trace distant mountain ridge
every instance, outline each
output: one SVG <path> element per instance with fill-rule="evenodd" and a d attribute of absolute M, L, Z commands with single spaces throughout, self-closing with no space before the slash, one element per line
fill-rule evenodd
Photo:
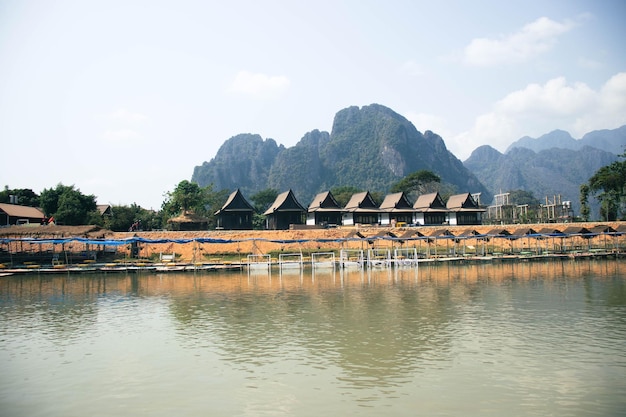
<path fill-rule="evenodd" d="M 273 188 L 280 192 L 292 189 L 301 205 L 308 205 L 316 194 L 340 186 L 351 186 L 359 189 L 387 193 L 391 185 L 410 173 L 423 169 L 430 170 L 441 176 L 442 181 L 453 185 L 457 192 L 481 192 L 481 204 L 491 204 L 494 194 L 522 189 L 531 192 L 540 200 L 557 195 L 571 202 L 576 214 L 579 210 L 579 188 L 599 169 L 615 161 L 623 153 L 626 142 L 626 126 L 611 130 L 599 130 L 587 133 L 581 140 L 573 139 L 569 133 L 558 129 L 536 139 L 525 137 L 513 143 L 504 154 L 487 145 L 477 148 L 466 161 L 462 162 L 447 150 L 443 138 L 430 131 L 420 133 L 407 119 L 384 106 L 373 104 L 361 107 L 351 106 L 336 113 L 331 133 L 315 130 L 308 132 L 293 147 L 286 147 L 256 134 L 240 134 L 225 141 L 213 159 L 194 168 L 192 180 L 203 186 L 213 184 L 215 190 L 239 188 L 247 197 L 267 188 Z"/>
<path fill-rule="evenodd" d="M 259 135 L 245 134 L 228 139 L 220 148 L 213 159 L 194 168 L 192 179 L 201 186 L 213 184 L 216 190 L 225 189 L 232 190 L 239 188 L 247 197 L 266 188 L 275 188 L 278 192 L 292 189 L 300 203 L 307 206 L 317 193 L 339 186 L 351 186 L 364 190 L 387 193 L 392 185 L 408 174 L 424 168 L 438 174 L 444 182 L 452 184 L 460 192 L 479 192 L 490 201 L 491 194 L 476 177 L 446 147 L 441 137 L 429 131 L 422 134 L 407 119 L 388 108 L 378 104 L 360 107 L 353 106 L 339 111 L 335 116 L 331 133 L 316 130 L 306 133 L 295 146 L 288 148 L 278 146 L 273 139 L 263 140 Z"/>
<path fill-rule="evenodd" d="M 626 150 L 626 125 L 619 128 L 611 130 L 607 129 L 593 131 L 586 134 L 580 139 L 574 139 L 568 132 L 561 130 L 556 130 L 536 138 L 525 136 L 512 143 L 505 152 L 508 154 L 513 148 L 526 148 L 537 152 L 548 149 L 553 148 L 576 150 L 580 150 L 587 146 L 593 147 L 617 155 L 623 154 Z"/>
<path fill-rule="evenodd" d="M 524 190 L 532 192 L 535 197 L 542 201 L 548 196 L 552 201 L 553 195 L 561 195 L 563 201 L 570 200 L 575 213 L 579 212 L 580 205 L 579 198 L 580 185 L 584 183 L 600 168 L 617 160 L 618 156 L 612 153 L 588 146 L 578 150 L 558 148 L 545 149 L 538 152 L 522 147 L 514 147 L 504 155 L 487 144 L 476 149 L 464 163 L 467 168 L 474 173 L 485 186 L 495 194 L 515 190 Z"/>

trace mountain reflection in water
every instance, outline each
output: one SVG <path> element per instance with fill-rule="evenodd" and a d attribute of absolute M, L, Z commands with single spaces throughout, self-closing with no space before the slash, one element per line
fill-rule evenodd
<path fill-rule="evenodd" d="M 261 273 L 130 275 L 32 276 L 0 278 L 0 409 L 3 415 L 172 415 L 317 415 L 327 411 L 335 414 L 394 415 L 616 415 L 625 410 L 626 370 L 626 293 L 623 261 L 591 261 L 424 266 L 402 269 L 298 271 Z"/>

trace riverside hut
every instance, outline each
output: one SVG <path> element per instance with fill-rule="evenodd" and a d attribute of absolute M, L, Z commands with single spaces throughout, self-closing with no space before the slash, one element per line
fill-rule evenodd
<path fill-rule="evenodd" d="M 413 215 L 415 211 L 404 192 L 395 193 L 386 195 L 380 206 L 381 216 L 381 225 L 402 226 L 413 222 Z"/>
<path fill-rule="evenodd" d="M 307 213 L 307 217 L 306 224 L 310 226 L 318 225 L 327 227 L 332 226 L 341 225 L 342 219 L 342 210 L 330 191 L 328 191 L 317 194 L 309 206 Z"/>
<path fill-rule="evenodd" d="M 414 211 L 413 223 L 423 225 L 440 225 L 446 222 L 448 210 L 446 207 L 444 202 L 438 192 L 420 195 L 413 205 Z"/>
<path fill-rule="evenodd" d="M 271 230 L 285 230 L 289 229 L 291 225 L 299 225 L 304 223 L 303 221 L 306 211 L 303 207 L 297 200 L 292 190 L 291 189 L 278 195 L 272 205 L 268 208 L 264 214 L 266 217 L 266 229 Z"/>
<path fill-rule="evenodd" d="M 450 225 L 478 225 L 482 224 L 482 214 L 487 210 L 481 209 L 470 193 L 462 193 L 464 194 L 459 194 L 449 197 L 446 207 L 448 210 L 448 220 Z"/>
<path fill-rule="evenodd" d="M 183 212 L 180 216 L 168 219 L 167 221 L 169 229 L 175 231 L 185 231 L 204 230 L 208 230 L 208 219 L 202 216 L 192 212 Z"/>
<path fill-rule="evenodd" d="M 14 204 L 0 203 L 0 226 L 4 226 L 26 224 L 41 224 L 45 217 L 43 211 L 38 208 Z"/>
<path fill-rule="evenodd" d="M 238 189 L 231 193 L 223 206 L 215 213 L 217 220 L 217 229 L 234 230 L 248 230 L 252 229 L 252 221 L 254 210 L 252 206 L 245 198 L 239 189 Z"/>
<path fill-rule="evenodd" d="M 346 205 L 343 211 L 342 221 L 343 225 L 370 224 L 380 224 L 381 211 L 374 200 L 369 191 L 354 194 Z"/>

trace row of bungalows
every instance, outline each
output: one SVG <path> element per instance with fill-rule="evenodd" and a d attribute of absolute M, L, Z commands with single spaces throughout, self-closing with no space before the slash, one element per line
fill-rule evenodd
<path fill-rule="evenodd" d="M 316 195 L 308 208 L 304 208 L 297 200 L 292 190 L 280 194 L 264 213 L 266 230 L 288 230 L 292 225 L 329 226 L 379 225 L 383 226 L 418 225 L 477 225 L 482 224 L 482 214 L 486 211 L 480 207 L 469 192 L 451 196 L 445 204 L 438 192 L 422 195 L 412 205 L 404 192 L 388 194 L 379 206 L 368 191 L 354 194 L 344 208 L 340 207 L 330 190 Z M 238 188 L 228 198 L 222 208 L 215 213 L 217 218 L 217 227 L 221 229 L 234 230 L 251 229 L 254 209 L 247 201 Z"/>

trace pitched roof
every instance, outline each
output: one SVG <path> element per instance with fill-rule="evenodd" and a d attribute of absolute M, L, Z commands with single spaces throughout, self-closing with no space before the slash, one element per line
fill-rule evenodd
<path fill-rule="evenodd" d="M 375 212 L 380 211 L 372 197 L 369 191 L 353 194 L 350 200 L 346 205 L 344 210 L 350 212 L 365 211 L 370 212 L 374 211 Z"/>
<path fill-rule="evenodd" d="M 300 204 L 296 199 L 291 189 L 278 195 L 274 202 L 266 211 L 263 215 L 269 215 L 274 213 L 277 211 L 299 211 L 304 212 L 306 211 Z"/>
<path fill-rule="evenodd" d="M 331 211 L 335 212 L 338 211 L 342 211 L 334 197 L 330 191 L 326 191 L 316 195 L 311 203 L 308 208 L 308 212 L 325 211 Z"/>
<path fill-rule="evenodd" d="M 563 233 L 567 235 L 570 234 L 591 234 L 590 230 L 584 227 L 576 226 L 569 226 L 563 230 Z"/>
<path fill-rule="evenodd" d="M 615 229 L 608 225 L 598 225 L 589 229 L 590 232 L 595 233 L 612 233 L 616 231 Z"/>
<path fill-rule="evenodd" d="M 102 215 L 107 214 L 111 214 L 111 205 L 109 204 L 99 204 L 98 206 L 97 204 L 97 209 L 100 213 Z"/>
<path fill-rule="evenodd" d="M 32 207 L 13 204 L 4 203 L 0 203 L 0 211 L 5 212 L 8 216 L 12 217 L 29 218 L 36 218 L 41 219 L 45 217 L 43 211 L 38 208 Z"/>
<path fill-rule="evenodd" d="M 516 229 L 512 235 L 513 236 L 521 237 L 526 236 L 538 235 L 538 232 L 531 228 L 523 228 L 521 229 Z"/>
<path fill-rule="evenodd" d="M 486 233 L 488 234 L 486 235 L 495 236 L 510 236 L 511 234 L 511 232 L 510 231 L 506 229 L 496 228 L 497 229 L 492 229 Z"/>
<path fill-rule="evenodd" d="M 433 237 L 454 237 L 454 235 L 450 230 L 446 229 L 436 229 L 431 231 L 428 235 L 428 236 Z"/>
<path fill-rule="evenodd" d="M 380 209 L 386 211 L 414 211 L 404 192 L 395 193 L 386 195 L 384 199 L 382 204 L 380 205 Z"/>
<path fill-rule="evenodd" d="M 227 200 L 224 204 L 215 214 L 219 214 L 225 211 L 252 211 L 254 210 L 252 206 L 245 198 L 238 188 L 230 194 Z"/>
<path fill-rule="evenodd" d="M 169 223 L 207 223 L 208 219 L 207 218 L 192 212 L 185 212 L 180 215 L 176 217 L 171 218 L 166 221 Z"/>
<path fill-rule="evenodd" d="M 408 230 L 399 237 L 402 239 L 406 239 L 413 238 L 417 237 L 417 238 L 426 236 L 424 234 L 417 230 Z"/>
<path fill-rule="evenodd" d="M 470 193 L 465 193 L 461 194 L 450 196 L 446 205 L 447 208 L 454 211 L 486 211 L 480 208 L 476 202 L 472 197 Z"/>
<path fill-rule="evenodd" d="M 448 211 L 441 197 L 437 191 L 433 193 L 425 194 L 419 196 L 415 203 L 413 204 L 413 208 L 423 212 L 429 211 L 430 212 L 436 211 L 443 212 Z"/>
<path fill-rule="evenodd" d="M 469 237 L 467 238 L 476 237 L 480 237 L 485 235 L 481 233 L 474 229 L 468 228 L 470 229 L 466 229 L 457 234 L 456 236 L 461 237 Z"/>
<path fill-rule="evenodd" d="M 563 231 L 562 233 L 561 230 L 553 227 L 542 227 L 538 232 L 539 234 L 548 235 L 563 235 Z"/>

